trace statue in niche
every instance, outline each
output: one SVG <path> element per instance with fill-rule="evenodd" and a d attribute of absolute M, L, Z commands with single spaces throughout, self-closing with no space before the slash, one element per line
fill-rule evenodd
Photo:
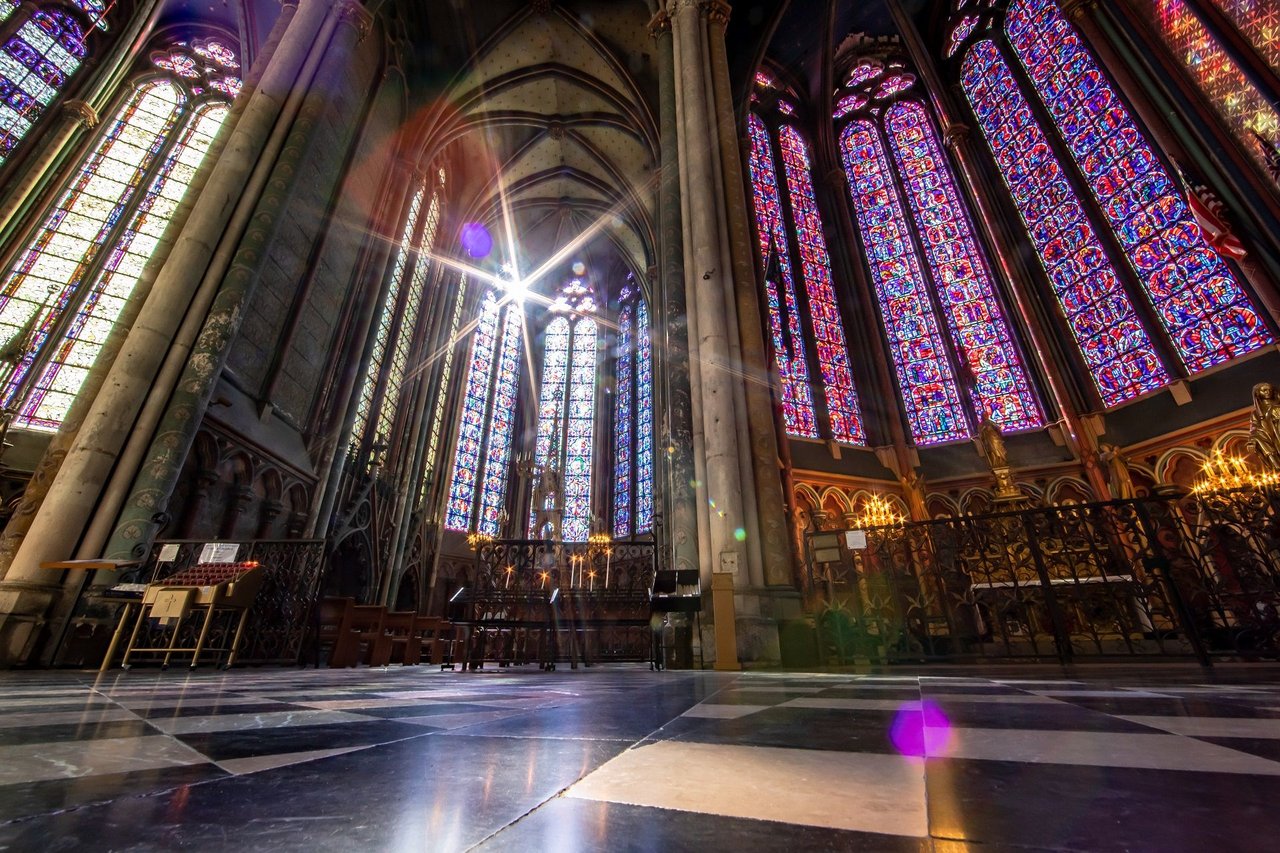
<path fill-rule="evenodd" d="M 1270 383 L 1259 383 L 1253 387 L 1253 409 L 1251 417 L 1248 449 L 1253 452 L 1266 470 L 1280 473 L 1280 398 L 1274 385 Z"/>
<path fill-rule="evenodd" d="M 1137 497 L 1136 490 L 1128 466 L 1127 458 L 1118 446 L 1111 444 L 1099 444 L 1099 459 L 1106 465 L 1107 479 L 1113 499 L 1120 500 L 1128 500 Z"/>
<path fill-rule="evenodd" d="M 547 526 L 551 526 L 551 539 L 557 541 L 561 538 L 562 509 L 561 500 L 562 491 L 560 474 L 555 465 L 549 463 L 541 469 L 533 494 L 533 503 L 535 511 L 534 524 L 530 532 L 531 538 L 541 538 Z"/>

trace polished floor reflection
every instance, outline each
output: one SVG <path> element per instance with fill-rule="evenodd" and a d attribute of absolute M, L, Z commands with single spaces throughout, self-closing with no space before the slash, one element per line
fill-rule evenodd
<path fill-rule="evenodd" d="M 976 675 L 651 673 L 641 668 L 457 673 L 395 667 L 339 671 L 266 670 L 194 675 L 140 671 L 97 678 L 73 673 L 0 673 L 0 850 L 776 850 L 1264 850 L 1280 829 L 1280 672 L 1271 668 L 1095 670 L 1069 675 L 1006 667 Z"/>

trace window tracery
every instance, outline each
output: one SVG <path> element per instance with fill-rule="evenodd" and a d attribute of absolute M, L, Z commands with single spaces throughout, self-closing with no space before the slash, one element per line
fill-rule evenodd
<path fill-rule="evenodd" d="M 232 69 L 210 64 L 194 79 L 168 73 L 145 78 L 101 128 L 98 140 L 74 171 L 27 246 L 7 272 L 0 288 L 0 340 L 19 340 L 25 354 L 1 393 L 4 406 L 14 409 L 16 426 L 47 430 L 58 428 L 150 259 L 164 246 L 165 232 L 229 111 L 225 97 L 202 86 L 212 76 L 226 77 Z M 190 45 L 179 41 L 164 55 L 185 54 Z M 229 51 L 219 40 L 203 41 Z"/>
<path fill-rule="evenodd" d="M 1035 248 L 1104 405 L 1113 406 L 1164 386 L 1175 374 L 1158 353 L 1143 315 L 1151 313 L 1187 372 L 1194 373 L 1261 348 L 1273 339 L 1232 270 L 1204 239 L 1172 177 L 1089 50 L 1052 0 L 1015 0 L 1007 5 L 988 0 L 970 4 L 970 14 L 981 7 L 982 26 L 968 31 L 960 65 L 961 84 Z M 1044 125 L 1036 115 L 1041 108 L 1048 117 Z"/>
<path fill-rule="evenodd" d="M 861 103 L 840 134 L 840 149 L 859 231 L 861 235 L 912 437 L 920 445 L 960 440 L 972 436 L 972 424 L 990 416 L 1008 432 L 1042 427 L 1043 418 L 996 290 L 990 268 L 977 243 L 971 221 L 926 108 L 911 94 L 916 79 L 900 62 L 864 58 L 848 78 L 854 89 L 845 96 Z M 972 401 L 973 419 L 966 417 L 962 381 Z"/>

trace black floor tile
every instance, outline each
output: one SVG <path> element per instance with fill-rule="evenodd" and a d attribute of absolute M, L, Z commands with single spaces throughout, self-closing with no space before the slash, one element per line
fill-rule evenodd
<path fill-rule="evenodd" d="M 1258 851 L 1266 848 L 1280 826 L 1280 815 L 1274 806 L 1280 796 L 1280 777 L 949 759 L 929 760 L 926 775 L 930 829 L 935 836 L 985 844 L 1008 844 L 1105 853 L 1112 851 Z"/>
<path fill-rule="evenodd" d="M 210 764 L 123 773 L 31 782 L 0 786 L 0 823 L 117 799 L 148 795 L 228 776 L 224 771 Z"/>
<path fill-rule="evenodd" d="M 0 746 L 82 740 L 94 740 L 155 735 L 158 731 L 141 720 L 123 720 L 119 721 L 97 722 L 88 721 L 69 724 L 57 724 L 0 728 Z"/>
<path fill-rule="evenodd" d="M 1260 718 L 1280 718 L 1280 711 L 1270 711 L 1229 700 L 1199 697 L 1185 699 L 1149 697 L 1086 697 L 1054 696 L 1053 698 L 1081 708 L 1117 715 L 1152 716 L 1182 716 Z"/>
<path fill-rule="evenodd" d="M 1050 703 L 1014 703 L 986 704 L 966 701 L 956 702 L 937 702 L 952 725 L 965 728 L 1052 730 L 1070 730 L 1081 731 L 1151 733 L 1157 730 L 1103 713 L 1066 704 Z"/>
<path fill-rule="evenodd" d="M 190 746 L 215 761 L 276 754 L 388 743 L 406 738 L 420 737 L 429 734 L 422 726 L 378 720 L 365 721 L 324 725 L 303 725 L 177 735 L 177 739 Z"/>
<path fill-rule="evenodd" d="M 780 850 L 813 851 L 864 851 L 868 853 L 921 853 L 930 849 L 929 840 L 753 820 L 564 797 L 552 800 L 476 847 L 478 853 L 541 851 L 640 851 L 757 851 Z"/>
<path fill-rule="evenodd" d="M 797 708 L 769 708 L 733 720 L 683 717 L 673 721 L 652 736 L 654 740 L 670 740 L 705 743 L 860 752 L 890 753 L 897 751 L 889 736 L 896 716 L 895 712 L 861 711 Z"/>
<path fill-rule="evenodd" d="M 1195 738 L 1279 762 L 1280 762 L 1280 739 L 1237 737 L 1200 737 Z"/>
<path fill-rule="evenodd" d="M 135 707 L 128 709 L 149 720 L 162 720 L 196 716 L 220 716 L 240 714 L 256 714 L 292 711 L 313 710 L 305 707 L 284 702 L 269 702 L 238 704 L 217 704 L 213 702 L 202 703 L 198 701 L 176 707 L 161 707 L 157 708 Z"/>

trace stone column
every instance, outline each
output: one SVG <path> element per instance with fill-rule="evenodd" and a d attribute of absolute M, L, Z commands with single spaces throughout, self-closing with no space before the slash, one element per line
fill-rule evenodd
<path fill-rule="evenodd" d="M 166 509 L 207 408 L 248 305 L 252 302 L 260 263 L 275 234 L 280 215 L 286 209 L 297 180 L 297 168 L 318 138 L 317 127 L 323 109 L 344 70 L 353 48 L 372 22 L 369 15 L 357 1 L 345 0 L 335 7 L 338 26 L 314 75 L 314 82 L 292 127 L 268 185 L 234 261 L 207 316 L 136 479 L 124 510 L 105 550 L 108 555 L 139 556 L 139 550 L 145 551 L 156 532 L 152 517 Z M 321 45 L 336 23 L 332 19 L 320 34 Z"/>
<path fill-rule="evenodd" d="M 657 41 L 659 73 L 659 110 L 661 153 L 661 170 L 659 187 L 660 265 L 658 294 L 653 300 L 651 315 L 657 320 L 654 330 L 663 345 L 653 347 L 662 360 L 665 380 L 660 434 L 655 437 L 655 463 L 661 466 L 665 484 L 662 497 L 664 535 L 672 569 L 692 569 L 699 566 L 697 510 L 694 493 L 693 427 L 688 340 L 689 336 L 683 259 L 681 191 L 673 41 L 670 18 L 662 11 L 651 24 L 651 33 Z"/>
<path fill-rule="evenodd" d="M 781 487 L 778 446 L 767 354 L 756 277 L 754 243 L 748 214 L 739 135 L 733 107 L 724 37 L 729 11 L 727 4 L 719 3 L 713 11 L 709 39 L 719 129 L 723 180 L 739 323 L 750 446 L 750 459 L 759 518 L 759 538 L 763 561 L 763 581 L 767 586 L 793 589 L 794 569 L 788 544 L 787 515 Z"/>
<path fill-rule="evenodd" d="M 0 667 L 25 658 L 58 588 L 54 574 L 38 568 L 42 561 L 68 558 L 82 533 L 173 338 L 197 291 L 201 278 L 236 207 L 268 137 L 329 9 L 324 0 L 303 0 L 226 145 L 137 318 L 127 336 L 49 488 L 42 506 L 0 584 Z"/>

